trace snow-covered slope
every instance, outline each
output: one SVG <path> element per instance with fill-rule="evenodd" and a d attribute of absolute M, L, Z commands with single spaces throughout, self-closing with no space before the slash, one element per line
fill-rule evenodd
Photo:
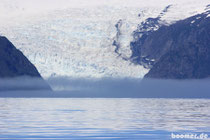
<path fill-rule="evenodd" d="M 1 0 L 0 5 L 0 34 L 8 37 L 29 59 L 36 66 L 43 77 L 47 78 L 51 76 L 89 77 L 143 77 L 148 71 L 148 70 L 139 65 L 134 65 L 129 60 L 123 59 L 131 57 L 130 43 L 133 39 L 132 32 L 137 29 L 139 23 L 150 17 L 157 17 L 166 6 L 171 5 L 169 9 L 161 17 L 165 24 L 170 24 L 178 20 L 203 12 L 205 8 L 209 3 L 209 0 L 204 0 L 200 1 L 194 0 L 173 0 L 175 1 L 167 0 L 139 0 L 55 0 Z M 120 46 L 116 52 L 116 45 L 112 44 L 115 40 Z M 119 26 L 115 25 L 120 22 Z"/>

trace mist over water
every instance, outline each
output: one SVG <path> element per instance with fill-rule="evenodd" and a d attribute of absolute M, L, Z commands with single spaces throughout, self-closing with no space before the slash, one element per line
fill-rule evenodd
<path fill-rule="evenodd" d="M 43 90 L 46 85 L 39 79 L 30 78 L 30 79 L 23 78 L 9 79 L 0 79 L 0 96 L 3 97 L 64 97 L 95 97 L 118 98 L 210 98 L 210 79 L 196 80 L 168 80 L 146 79 L 122 78 L 103 78 L 99 79 L 93 78 L 78 78 L 60 77 L 55 78 L 50 78 L 45 81 L 52 87 L 53 91 L 49 91 Z"/>
<path fill-rule="evenodd" d="M 210 79 L 196 80 L 169 80 L 147 79 L 143 79 L 123 78 L 119 79 L 121 78 L 116 79 L 116 78 L 89 79 L 85 79 L 81 78 L 82 79 L 66 78 L 57 78 L 53 79 L 48 79 L 49 84 L 56 90 L 58 91 L 67 90 L 75 90 L 85 92 L 89 92 L 90 94 L 88 95 L 95 93 L 94 96 L 101 97 L 131 97 L 136 98 L 134 97 L 155 98 L 210 98 L 210 93 L 209 95 L 210 87 Z"/>
<path fill-rule="evenodd" d="M 24 76 L 20 77 L 10 78 L 1 78 L 0 81 L 0 92 L 3 91 L 10 91 L 14 90 L 12 91 L 19 90 L 49 90 L 50 88 L 50 87 L 47 83 L 47 82 L 43 80 L 44 79 L 37 77 L 39 78 L 35 77 Z"/>

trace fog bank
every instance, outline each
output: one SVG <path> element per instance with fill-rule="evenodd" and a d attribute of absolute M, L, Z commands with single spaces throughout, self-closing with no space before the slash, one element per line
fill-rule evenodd
<path fill-rule="evenodd" d="M 51 90 L 50 86 L 48 85 L 46 81 L 45 81 L 41 78 L 34 77 L 22 76 L 24 77 L 8 78 L 1 78 L 0 81 L 0 91 L 9 91 L 26 90 Z"/>
<path fill-rule="evenodd" d="M 121 79 L 113 78 L 103 78 L 99 79 L 89 78 L 76 78 L 59 77 L 55 78 L 50 78 L 46 80 L 53 89 L 53 91 L 49 91 L 43 90 L 45 86 L 37 79 L 29 80 L 20 78 L 13 80 L 6 79 L 0 80 L 0 97 L 32 97 L 43 98 L 41 97 L 50 98 L 75 98 L 73 97 L 81 98 L 83 97 L 88 98 L 96 97 L 94 98 L 210 98 L 210 79 L 198 80 L 166 80 L 148 79 L 144 80 L 140 79 L 122 78 Z M 7 91 L 8 87 L 13 87 L 12 90 Z M 42 89 L 34 90 L 39 88 L 42 87 Z M 23 89 L 25 85 L 26 89 Z M 5 88 L 7 90 L 1 90 Z"/>

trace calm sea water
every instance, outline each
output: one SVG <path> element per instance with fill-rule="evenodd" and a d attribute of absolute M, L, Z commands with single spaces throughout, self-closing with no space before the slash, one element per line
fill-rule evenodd
<path fill-rule="evenodd" d="M 47 98 L 0 98 L 0 139 L 65 139 L 126 139 L 130 140 L 135 139 L 159 139 L 157 140 L 171 139 L 171 133 L 185 134 L 188 133 L 198 134 L 203 133 L 210 135 L 210 100 L 200 99 L 127 99 L 86 98 L 85 99 L 79 98 L 61 98 L 57 99 Z"/>

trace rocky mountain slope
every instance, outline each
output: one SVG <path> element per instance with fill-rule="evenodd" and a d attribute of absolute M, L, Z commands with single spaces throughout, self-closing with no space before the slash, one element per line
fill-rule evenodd
<path fill-rule="evenodd" d="M 9 87 L 11 83 L 8 83 L 8 85 L 5 85 L 5 82 L 9 80 L 7 79 L 11 79 L 19 77 L 24 77 L 25 80 L 28 76 L 29 77 L 32 79 L 36 79 L 37 82 L 41 82 L 39 87 L 36 87 L 36 85 L 33 85 L 34 83 L 32 85 L 28 85 L 30 86 L 30 89 L 37 88 L 46 89 L 50 89 L 50 88 L 47 83 L 43 80 L 36 68 L 23 54 L 22 52 L 15 48 L 15 46 L 5 37 L 0 36 L 0 81 L 1 85 L 0 86 L 0 90 L 6 88 L 4 87 L 9 88 Z M 17 84 L 21 84 L 20 83 L 26 84 L 20 78 L 18 82 L 17 80 Z"/>
<path fill-rule="evenodd" d="M 149 59 L 155 59 L 154 64 L 148 74 L 145 75 L 146 78 L 171 79 L 195 79 L 206 78 L 210 76 L 210 11 L 179 21 L 172 25 L 168 26 L 162 26 L 156 31 L 149 35 L 145 37 L 144 42 L 141 49 L 142 49 L 144 55 L 148 56 Z"/>
<path fill-rule="evenodd" d="M 0 35 L 0 65 L 1 67 L 0 72 L 0 76 L 1 78 L 10 77 L 22 76 L 41 77 L 39 73 L 33 64 L 25 57 L 21 51 L 17 50 L 14 46 L 6 37 L 1 37 Z"/>

